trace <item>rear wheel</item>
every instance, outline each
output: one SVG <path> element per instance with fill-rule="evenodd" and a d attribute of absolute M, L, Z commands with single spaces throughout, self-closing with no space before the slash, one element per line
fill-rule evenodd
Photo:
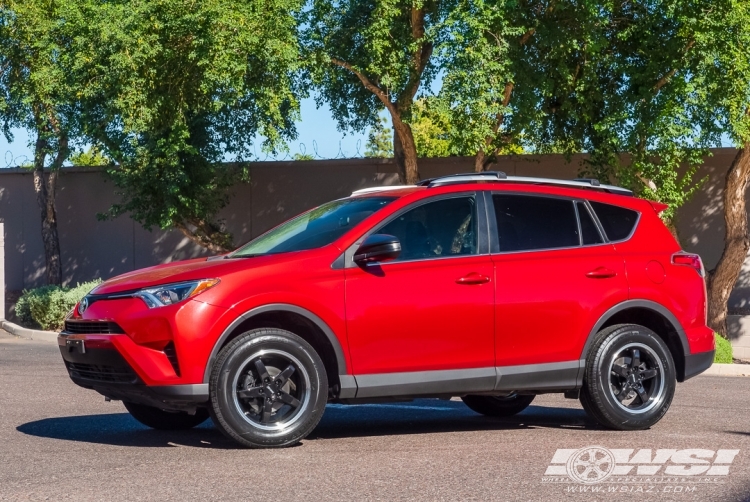
<path fill-rule="evenodd" d="M 162 410 L 158 408 L 129 402 L 122 402 L 130 414 L 139 422 L 151 428 L 161 430 L 184 430 L 192 428 L 202 423 L 209 418 L 209 414 L 207 410 L 199 407 L 193 415 L 186 412 L 173 412 Z"/>
<path fill-rule="evenodd" d="M 580 400 L 587 413 L 605 427 L 622 430 L 637 430 L 649 428 L 662 418 L 670 406 L 676 386 L 676 376 L 673 359 L 668 348 L 658 335 L 649 329 L 639 325 L 623 324 L 609 327 L 599 332 L 587 360 Z"/>
<path fill-rule="evenodd" d="M 516 415 L 528 407 L 535 397 L 534 395 L 523 395 L 514 394 L 504 397 L 480 395 L 468 395 L 461 398 L 469 408 L 478 413 L 489 416 L 498 417 L 506 417 Z"/>
<path fill-rule="evenodd" d="M 319 422 L 324 412 L 328 393 L 327 377 L 322 360 L 310 344 L 300 337 L 283 329 L 266 328 L 252 330 L 234 339 L 220 352 L 210 378 L 211 415 L 216 426 L 227 436 L 244 446 L 257 448 L 280 447 L 293 445 L 308 435 Z"/>

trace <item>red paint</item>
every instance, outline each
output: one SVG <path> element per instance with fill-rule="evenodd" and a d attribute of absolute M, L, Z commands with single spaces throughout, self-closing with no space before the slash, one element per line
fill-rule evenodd
<path fill-rule="evenodd" d="M 351 229 L 331 245 L 313 250 L 241 259 L 193 260 L 147 268 L 112 278 L 96 288 L 95 294 L 106 294 L 189 280 L 220 278 L 218 285 L 186 301 L 170 306 L 150 309 L 138 298 L 96 301 L 81 315 L 83 319 L 112 320 L 124 329 L 124 335 L 75 335 L 96 344 L 112 344 L 148 385 L 201 384 L 211 352 L 223 332 L 247 310 L 274 303 L 286 303 L 306 309 L 321 319 L 338 338 L 350 374 L 437 370 L 569 361 L 578 359 L 594 325 L 612 307 L 631 298 L 658 302 L 678 319 L 686 333 L 692 353 L 713 350 L 713 335 L 705 325 L 705 294 L 703 281 L 692 265 L 672 258 L 681 249 L 657 215 L 661 205 L 640 199 L 575 188 L 507 183 L 490 183 L 390 191 L 398 199 Z M 624 242 L 566 249 L 447 258 L 427 261 L 382 263 L 380 275 L 354 268 L 343 269 L 330 266 L 345 250 L 395 211 L 431 196 L 464 191 L 490 190 L 580 198 L 632 208 L 642 214 L 634 236 Z M 162 349 L 170 340 L 174 343 L 182 374 L 178 377 Z"/>

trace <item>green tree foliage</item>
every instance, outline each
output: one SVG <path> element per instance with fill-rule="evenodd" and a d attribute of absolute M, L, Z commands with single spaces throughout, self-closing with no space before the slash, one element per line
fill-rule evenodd
<path fill-rule="evenodd" d="M 294 120 L 298 118 L 299 106 L 295 76 L 299 62 L 293 14 L 300 6 L 300 0 L 243 1 L 213 0 L 198 2 L 191 0 L 123 0 L 82 3 L 75 16 L 67 20 L 78 28 L 74 43 L 77 58 L 73 73 L 85 86 L 80 97 L 88 136 L 117 164 L 109 172 L 119 189 L 123 202 L 110 208 L 110 218 L 127 212 L 146 227 L 176 228 L 193 241 L 217 253 L 233 248 L 231 235 L 224 231 L 215 214 L 228 202 L 230 186 L 247 177 L 240 164 L 221 163 L 228 159 L 241 160 L 251 157 L 252 139 L 259 135 L 265 138 L 262 147 L 273 152 L 295 136 Z"/>
<path fill-rule="evenodd" d="M 413 105 L 419 93 L 436 75 L 440 65 L 433 58 L 434 49 L 449 40 L 451 35 L 445 22 L 449 14 L 455 7 L 457 0 L 312 0 L 310 7 L 302 17 L 302 40 L 313 62 L 310 66 L 312 80 L 320 92 L 320 100 L 328 103 L 341 127 L 357 130 L 376 124 L 379 112 L 384 108 L 390 116 L 393 130 L 394 155 L 402 182 L 413 183 L 419 180 L 416 143 L 410 124 Z"/>
<path fill-rule="evenodd" d="M 101 167 L 109 165 L 113 161 L 103 154 L 100 148 L 96 146 L 90 146 L 85 150 L 81 150 L 77 151 L 70 156 L 70 162 L 73 166 L 80 167 Z"/>
<path fill-rule="evenodd" d="M 0 122 L 7 140 L 12 141 L 11 127 L 25 128 L 35 140 L 33 144 L 33 176 L 34 188 L 41 215 L 41 232 L 45 254 L 47 283 L 61 285 L 62 274 L 55 204 L 55 194 L 59 170 L 70 154 L 70 146 L 76 135 L 77 130 L 74 97 L 78 84 L 64 69 L 70 58 L 69 35 L 66 24 L 59 22 L 70 9 L 70 2 L 43 0 L 0 0 Z"/>
<path fill-rule="evenodd" d="M 377 121 L 371 127 L 368 133 L 368 137 L 364 157 L 373 158 L 389 158 L 393 157 L 393 134 L 391 129 L 387 127 L 388 120 L 384 117 L 379 117 Z"/>

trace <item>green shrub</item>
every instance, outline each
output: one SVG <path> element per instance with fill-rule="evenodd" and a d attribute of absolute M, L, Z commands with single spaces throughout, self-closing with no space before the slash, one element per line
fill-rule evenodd
<path fill-rule="evenodd" d="M 30 307 L 28 299 L 28 296 L 26 296 L 26 290 L 24 293 L 18 300 L 15 306 L 15 314 L 18 318 L 21 324 L 28 327 L 33 325 L 33 319 L 31 315 Z"/>
<path fill-rule="evenodd" d="M 65 317 L 75 305 L 82 298 L 97 285 L 102 281 L 96 280 L 80 284 L 73 288 L 54 286 L 46 286 L 25 291 L 16 305 L 16 313 L 22 323 L 28 326 L 35 323 L 45 330 L 58 330 L 62 328 Z"/>
<path fill-rule="evenodd" d="M 716 349 L 714 363 L 725 364 L 731 364 L 733 361 L 733 357 L 732 346 L 729 340 L 726 339 L 717 333 L 715 333 L 715 339 Z"/>

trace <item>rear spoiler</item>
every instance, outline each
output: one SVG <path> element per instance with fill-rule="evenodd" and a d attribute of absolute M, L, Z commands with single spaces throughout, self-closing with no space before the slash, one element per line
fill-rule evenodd
<path fill-rule="evenodd" d="M 648 201 L 653 208 L 657 214 L 657 215 L 662 213 L 664 211 L 669 208 L 669 205 L 654 201 Z"/>

